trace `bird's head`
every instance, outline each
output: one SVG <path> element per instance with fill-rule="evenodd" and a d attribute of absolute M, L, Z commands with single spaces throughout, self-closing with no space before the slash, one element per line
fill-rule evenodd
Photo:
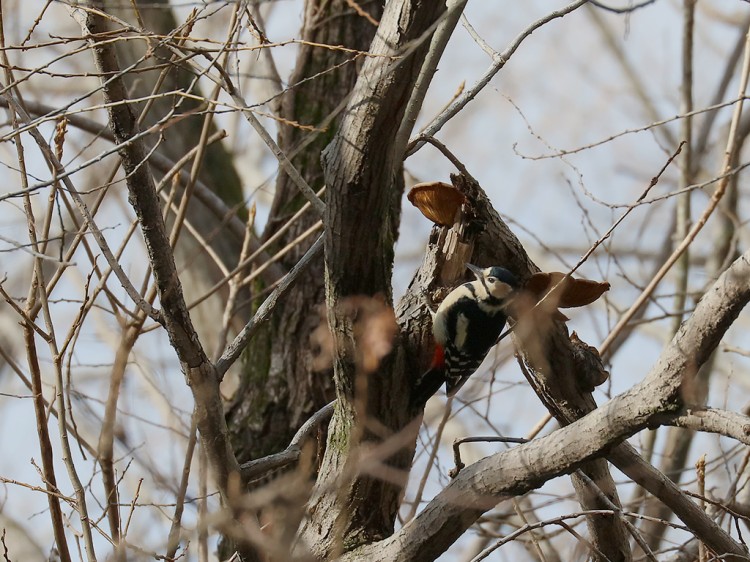
<path fill-rule="evenodd" d="M 479 282 L 484 288 L 488 295 L 496 299 L 503 300 L 507 299 L 519 286 L 518 280 L 512 273 L 503 267 L 495 266 L 485 268 L 481 268 L 467 263 L 466 266 L 476 277 Z"/>

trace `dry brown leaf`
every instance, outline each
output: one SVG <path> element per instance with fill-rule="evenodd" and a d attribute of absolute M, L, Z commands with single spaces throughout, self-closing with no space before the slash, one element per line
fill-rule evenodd
<path fill-rule="evenodd" d="M 565 274 L 560 272 L 540 272 L 533 275 L 525 285 L 525 290 L 531 292 L 539 301 L 550 291 L 554 288 L 554 293 L 547 298 L 558 307 L 567 308 L 584 306 L 594 302 L 605 292 L 611 288 L 609 283 L 569 277 L 565 279 Z"/>
<path fill-rule="evenodd" d="M 407 197 L 410 202 L 421 211 L 426 218 L 441 226 L 452 226 L 455 222 L 458 211 L 465 200 L 465 196 L 452 185 L 442 182 L 425 182 L 414 185 L 409 191 Z"/>

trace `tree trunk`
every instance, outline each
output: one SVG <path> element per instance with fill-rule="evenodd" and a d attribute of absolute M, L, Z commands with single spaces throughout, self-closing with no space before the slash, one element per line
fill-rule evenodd
<path fill-rule="evenodd" d="M 331 372 L 313 372 L 310 335 L 322 319 L 318 307 L 324 303 L 324 282 L 323 259 L 320 255 L 309 265 L 292 290 L 277 307 L 271 320 L 250 343 L 242 371 L 240 386 L 228 410 L 227 417 L 236 453 L 241 463 L 283 450 L 302 423 L 334 397 Z M 336 133 L 341 118 L 340 111 L 356 80 L 362 57 L 351 53 L 303 44 L 300 48 L 296 67 L 282 101 L 282 119 L 319 129 L 313 132 L 291 125 L 281 125 L 279 145 L 311 187 L 317 191 L 325 185 L 319 155 Z M 310 0 L 306 3 L 303 36 L 309 43 L 338 45 L 364 52 L 368 49 L 376 28 L 370 21 L 354 12 L 344 0 L 327 1 Z M 306 202 L 288 175 L 280 172 L 268 224 L 263 235 L 266 240 L 279 230 Z M 279 250 L 293 241 L 321 218 L 309 209 L 274 244 L 274 249 Z M 291 268 L 309 248 L 317 236 L 310 236 L 285 255 L 282 262 L 286 269 Z M 379 2 L 361 2 L 361 6 L 376 20 L 383 9 Z"/>
<path fill-rule="evenodd" d="M 305 545 L 320 559 L 390 535 L 413 456 L 418 425 L 410 409 L 410 378 L 404 375 L 413 361 L 397 349 L 379 367 L 376 373 L 367 374 L 353 353 L 364 345 L 355 340 L 357 319 L 346 304 L 356 299 L 379 298 L 390 304 L 393 251 L 396 236 L 393 202 L 402 193 L 403 181 L 399 171 L 403 155 L 394 153 L 394 141 L 429 43 L 429 30 L 446 8 L 443 2 L 404 1 L 388 3 L 370 51 L 374 56 L 365 61 L 340 129 L 324 155 L 326 183 L 328 187 L 325 222 L 326 294 L 329 324 L 333 341 L 336 390 L 339 400 L 328 434 L 327 449 L 309 508 L 309 518 L 301 533 Z"/>
<path fill-rule="evenodd" d="M 227 418 L 234 449 L 241 463 L 284 450 L 299 427 L 335 396 L 331 371 L 314 371 L 310 336 L 321 321 L 321 311 L 325 297 L 323 255 L 318 255 L 300 276 L 293 288 L 278 305 L 270 322 L 265 324 L 249 344 L 242 367 L 239 386 L 227 410 Z M 372 22 L 354 12 L 345 0 L 307 0 L 302 37 L 309 43 L 301 45 L 295 69 L 281 103 L 281 121 L 315 127 L 314 132 L 288 123 L 280 126 L 279 145 L 309 185 L 316 191 L 325 186 L 320 153 L 337 132 L 341 118 L 341 110 L 352 90 L 364 56 L 313 45 L 339 45 L 365 53 L 377 28 Z M 269 220 L 262 238 L 268 240 L 302 208 L 306 201 L 287 174 L 280 171 Z M 274 527 L 281 535 L 275 537 L 277 544 L 291 545 L 306 497 L 300 497 L 298 502 L 277 501 L 265 508 L 279 524 Z M 309 208 L 272 244 L 271 255 L 292 242 L 322 218 Z M 285 269 L 293 267 L 317 238 L 317 233 L 298 243 L 281 261 Z M 380 2 L 363 2 L 359 4 L 374 19 L 379 19 L 382 9 Z M 309 490 L 309 482 L 297 482 L 294 487 L 301 495 Z M 286 480 L 280 480 L 277 489 L 291 489 Z M 223 554 L 231 555 L 228 548 Z"/>

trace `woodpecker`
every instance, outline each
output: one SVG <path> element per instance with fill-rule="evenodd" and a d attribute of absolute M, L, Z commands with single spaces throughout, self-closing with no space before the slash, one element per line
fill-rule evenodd
<path fill-rule="evenodd" d="M 462 284 L 449 293 L 438 308 L 433 318 L 433 331 L 436 347 L 431 368 L 420 378 L 419 386 L 436 390 L 440 383 L 434 383 L 445 379 L 447 395 L 453 396 L 479 367 L 490 350 L 498 341 L 507 320 L 506 308 L 519 286 L 517 279 L 509 270 L 496 266 L 483 269 L 467 263 L 467 268 L 476 276 L 476 280 Z"/>

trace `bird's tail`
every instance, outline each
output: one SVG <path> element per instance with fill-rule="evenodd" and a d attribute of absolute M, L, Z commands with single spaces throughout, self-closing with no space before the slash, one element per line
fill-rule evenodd
<path fill-rule="evenodd" d="M 449 377 L 445 377 L 446 389 L 446 393 L 449 398 L 455 395 L 469 378 L 468 376 L 459 376 L 454 378 Z"/>

